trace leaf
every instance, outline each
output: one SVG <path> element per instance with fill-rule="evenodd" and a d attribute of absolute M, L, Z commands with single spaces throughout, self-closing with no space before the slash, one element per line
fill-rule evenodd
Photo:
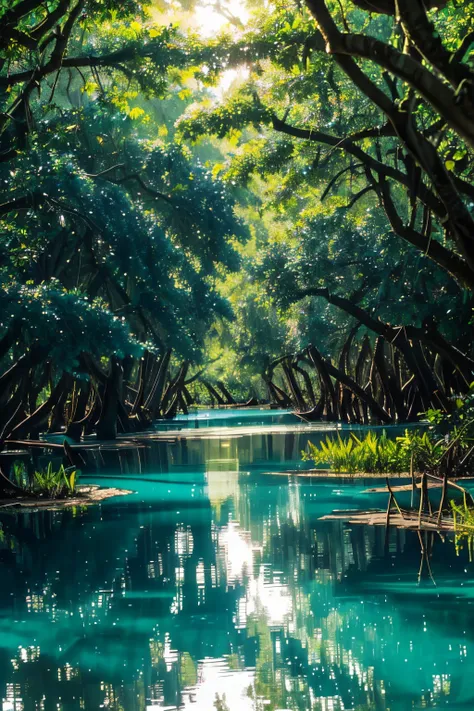
<path fill-rule="evenodd" d="M 129 117 L 133 120 L 137 119 L 144 115 L 145 111 L 141 108 L 139 107 L 135 107 L 129 111 Z"/>
<path fill-rule="evenodd" d="M 89 96 L 93 94 L 99 87 L 98 83 L 97 83 L 93 81 L 87 81 L 83 87 L 82 86 L 81 90 L 83 93 L 87 93 Z M 74 128 L 76 127 L 75 125 Z"/>
<path fill-rule="evenodd" d="M 445 163 L 447 170 L 451 171 L 453 170 L 455 166 L 455 162 L 452 160 L 447 160 Z"/>
<path fill-rule="evenodd" d="M 225 168 L 225 165 L 222 163 L 215 163 L 212 169 L 212 175 L 215 179 L 221 171 L 222 172 Z"/>

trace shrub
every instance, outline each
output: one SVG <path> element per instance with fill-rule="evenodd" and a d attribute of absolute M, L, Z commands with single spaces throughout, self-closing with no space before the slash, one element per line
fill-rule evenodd
<path fill-rule="evenodd" d="M 353 432 L 344 440 L 339 433 L 336 438 L 328 436 L 325 441 L 321 441 L 319 446 L 308 442 L 308 450 L 303 453 L 303 460 L 325 465 L 335 472 L 342 473 L 400 473 L 412 471 L 435 471 L 446 447 L 445 439 L 434 440 L 428 432 L 421 433 L 417 431 L 411 432 L 406 430 L 404 435 L 391 439 L 384 430 L 380 436 L 373 432 L 369 431 L 364 438 L 359 439 Z"/>

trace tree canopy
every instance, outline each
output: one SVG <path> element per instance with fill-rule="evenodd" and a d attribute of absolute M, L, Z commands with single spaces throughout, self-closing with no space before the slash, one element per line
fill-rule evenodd
<path fill-rule="evenodd" d="M 0 176 L 4 192 L 0 202 L 0 345 L 3 416 L 0 440 L 20 427 L 29 435 L 65 420 L 106 436 L 144 426 L 157 416 L 171 415 L 195 402 L 263 401 L 293 407 L 312 416 L 354 421 L 414 419 L 431 407 L 449 409 L 450 400 L 466 391 L 474 377 L 472 355 L 472 292 L 474 284 L 473 165 L 474 126 L 473 9 L 469 2 L 309 0 L 307 4 L 277 2 L 264 7 L 249 2 L 239 18 L 222 2 L 213 7 L 224 18 L 217 32 L 203 32 L 198 19 L 204 8 L 186 2 L 171 9 L 160 3 L 16 0 L 0 8 L 2 35 L 0 46 Z M 57 384 L 68 382 L 60 397 L 53 397 Z"/>

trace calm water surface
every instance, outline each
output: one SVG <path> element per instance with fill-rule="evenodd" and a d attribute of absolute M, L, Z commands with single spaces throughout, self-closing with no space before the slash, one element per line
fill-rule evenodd
<path fill-rule="evenodd" d="M 333 509 L 386 506 L 386 497 L 363 493 L 371 482 L 305 479 L 281 474 L 283 469 L 300 467 L 300 452 L 309 438 L 322 436 L 300 432 L 256 433 L 154 442 L 140 457 L 124 455 L 93 480 L 132 489 L 135 494 L 84 510 L 0 516 L 3 531 L 0 542 L 0 692 L 4 711 L 70 711 L 180 709 L 199 711 L 340 710 L 474 709 L 474 568 L 463 549 L 457 556 L 453 542 L 434 540 L 432 567 L 436 585 L 424 579 L 418 584 L 420 550 L 417 535 L 392 531 L 388 547 L 384 545 L 384 531 L 318 520 Z"/>

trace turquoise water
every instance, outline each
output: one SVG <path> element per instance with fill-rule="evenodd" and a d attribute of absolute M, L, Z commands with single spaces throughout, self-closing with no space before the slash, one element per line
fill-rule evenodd
<path fill-rule="evenodd" d="M 418 583 L 420 551 L 417 535 L 393 530 L 385 546 L 384 530 L 319 520 L 334 509 L 386 506 L 386 496 L 363 493 L 376 482 L 299 478 L 281 472 L 299 464 L 299 451 L 314 433 L 252 434 L 152 442 L 140 457 L 127 453 L 105 462 L 105 474 L 88 479 L 131 489 L 134 493 L 85 510 L 0 515 L 4 533 L 0 542 L 0 689 L 4 711 L 69 711 L 182 709 L 200 711 L 314 710 L 340 711 L 474 708 L 474 569 L 464 549 L 457 556 L 453 542 L 434 538 L 431 564 L 436 585 L 424 578 Z"/>
<path fill-rule="evenodd" d="M 186 414 L 180 414 L 172 420 L 161 420 L 156 422 L 155 429 L 160 430 L 165 430 L 173 428 L 196 428 L 222 426 L 229 426 L 236 427 L 252 425 L 270 425 L 274 424 L 281 425 L 301 424 L 301 419 L 294 415 L 292 409 L 282 410 L 275 410 L 260 408 L 196 409 Z"/>

